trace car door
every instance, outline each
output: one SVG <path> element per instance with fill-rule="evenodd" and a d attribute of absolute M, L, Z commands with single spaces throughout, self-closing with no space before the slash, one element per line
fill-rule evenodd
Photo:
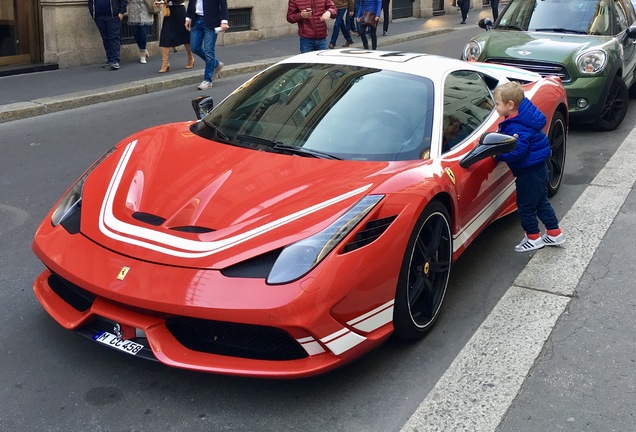
<path fill-rule="evenodd" d="M 623 47 L 623 78 L 628 88 L 633 84 L 635 77 L 634 73 L 636 69 L 636 40 L 628 37 L 627 32 L 629 26 L 636 23 L 636 14 L 633 6 L 630 1 L 622 0 L 613 0 L 613 6 L 615 18 L 615 22 L 618 38 Z"/>
<path fill-rule="evenodd" d="M 494 109 L 494 99 L 488 83 L 495 83 L 496 80 L 473 71 L 454 71 L 446 76 L 444 84 L 443 107 L 440 132 L 438 139 L 443 170 L 453 183 L 456 193 L 458 210 L 456 221 L 457 225 L 454 242 L 456 250 L 472 239 L 481 228 L 490 222 L 504 205 L 508 205 L 514 191 L 514 180 L 505 163 L 498 163 L 491 158 L 487 158 L 466 169 L 460 167 L 459 162 L 464 155 L 477 145 L 482 134 L 489 131 L 497 131 L 499 122 L 503 120 Z"/>

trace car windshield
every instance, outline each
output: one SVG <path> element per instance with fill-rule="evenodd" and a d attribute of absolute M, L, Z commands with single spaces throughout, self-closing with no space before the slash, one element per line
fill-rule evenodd
<path fill-rule="evenodd" d="M 611 16 L 609 0 L 512 0 L 497 22 L 496 28 L 516 28 L 523 30 L 578 34 L 611 35 Z"/>
<path fill-rule="evenodd" d="M 416 160 L 430 146 L 433 109 L 433 83 L 428 79 L 408 74 L 363 67 L 328 64 L 281 64 L 267 70 L 245 83 L 211 111 L 201 122 L 209 131 L 197 130 L 199 135 L 230 144 L 265 151 L 301 156 L 353 160 Z"/>

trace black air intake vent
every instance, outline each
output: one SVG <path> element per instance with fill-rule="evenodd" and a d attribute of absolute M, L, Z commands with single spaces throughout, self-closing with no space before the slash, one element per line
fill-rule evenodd
<path fill-rule="evenodd" d="M 80 312 L 84 312 L 90 308 L 95 298 L 95 296 L 69 281 L 52 272 L 48 278 L 48 283 L 50 287 L 55 293 L 76 310 Z"/>
<path fill-rule="evenodd" d="M 283 330 L 271 327 L 224 322 L 182 317 L 176 317 L 166 320 L 166 327 L 179 342 L 186 347 L 195 351 L 242 358 L 265 360 L 293 360 L 307 357 L 307 353 L 296 340 Z"/>
<path fill-rule="evenodd" d="M 364 229 L 357 233 L 354 239 L 345 245 L 343 252 L 346 253 L 358 249 L 375 241 L 390 225 L 397 216 L 391 216 L 385 218 L 369 221 L 364 228 Z"/>
<path fill-rule="evenodd" d="M 199 234 L 213 232 L 214 230 L 206 227 L 194 226 L 183 226 L 179 227 L 175 227 L 171 228 L 173 230 L 183 232 Z"/>
<path fill-rule="evenodd" d="M 159 226 L 165 222 L 165 218 L 155 215 L 143 212 L 136 212 L 132 214 L 133 218 L 142 222 L 155 226 Z"/>

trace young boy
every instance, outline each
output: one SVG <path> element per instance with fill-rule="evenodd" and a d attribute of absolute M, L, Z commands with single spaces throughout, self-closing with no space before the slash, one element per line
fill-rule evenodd
<path fill-rule="evenodd" d="M 530 100 L 525 97 L 523 89 L 519 83 L 511 82 L 497 87 L 494 92 L 495 107 L 498 113 L 506 119 L 499 124 L 499 131 L 504 134 L 513 135 L 517 138 L 517 145 L 514 150 L 495 157 L 496 160 L 506 162 L 516 178 L 516 202 L 522 227 L 525 232 L 525 237 L 515 248 L 515 252 L 525 252 L 548 246 L 563 245 L 565 239 L 547 194 L 548 172 L 546 161 L 550 156 L 550 143 L 542 130 L 546 123 L 546 118 Z M 546 232 L 541 236 L 537 216 L 546 227 Z"/>

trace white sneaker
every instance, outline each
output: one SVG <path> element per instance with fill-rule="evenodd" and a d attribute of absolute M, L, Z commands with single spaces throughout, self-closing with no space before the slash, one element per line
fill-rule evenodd
<path fill-rule="evenodd" d="M 534 240 L 529 239 L 526 235 L 522 240 L 514 249 L 517 252 L 525 252 L 534 250 L 542 248 L 545 246 L 544 240 L 540 237 L 538 239 Z"/>
<path fill-rule="evenodd" d="M 198 87 L 199 90 L 203 90 L 212 88 L 213 85 L 212 82 L 204 80 Z"/>
<path fill-rule="evenodd" d="M 565 237 L 563 233 L 560 234 L 556 236 L 552 236 L 546 233 L 544 233 L 541 238 L 544 242 L 546 246 L 557 246 L 561 245 L 565 243 Z"/>
<path fill-rule="evenodd" d="M 140 62 L 141 64 L 145 64 L 147 63 L 147 59 L 145 55 L 146 54 L 141 54 L 140 57 Z"/>
<path fill-rule="evenodd" d="M 218 76 L 220 72 L 223 68 L 224 67 L 224 63 L 219 61 L 218 65 L 215 67 L 214 72 L 214 76 L 218 78 Z"/>

